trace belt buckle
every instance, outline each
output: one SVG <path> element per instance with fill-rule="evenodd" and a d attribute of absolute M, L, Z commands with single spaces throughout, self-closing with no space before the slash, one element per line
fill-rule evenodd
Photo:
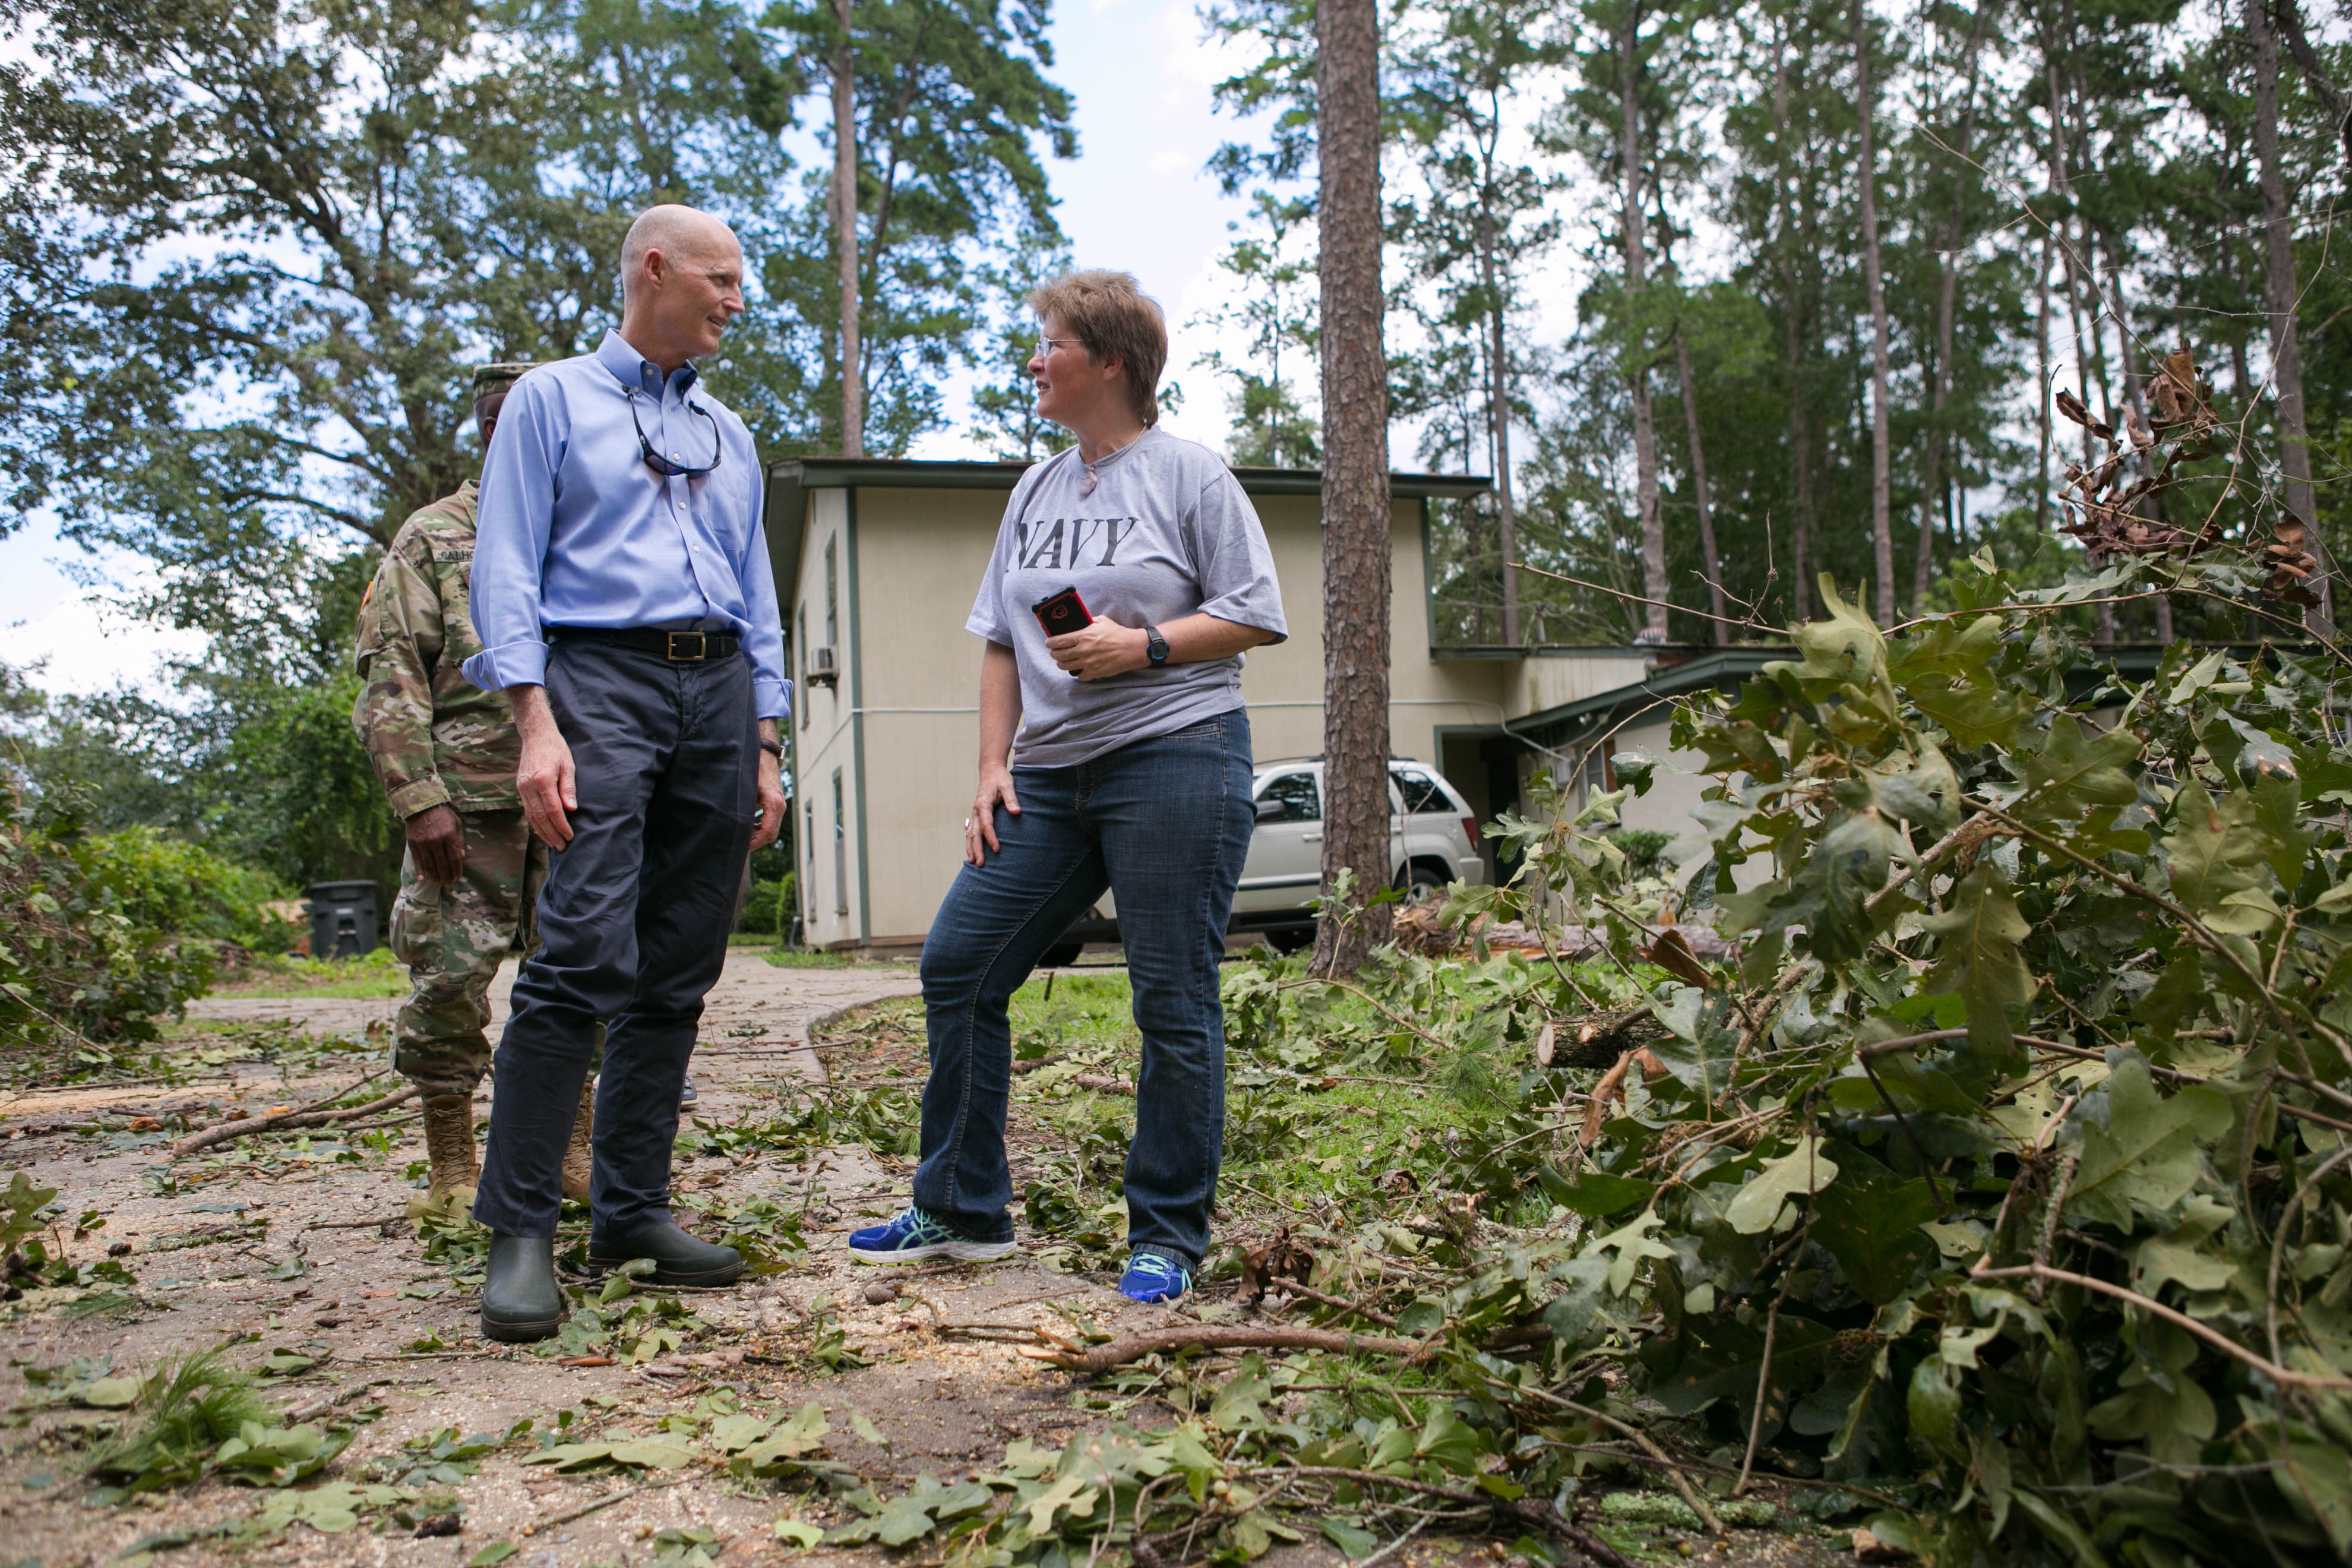
<path fill-rule="evenodd" d="M 704 662 L 707 658 L 707 634 L 698 631 L 689 632 L 671 631 L 667 634 L 667 641 L 665 657 L 671 662 Z M 681 638 L 694 638 L 693 650 L 690 654 L 680 652 Z"/>

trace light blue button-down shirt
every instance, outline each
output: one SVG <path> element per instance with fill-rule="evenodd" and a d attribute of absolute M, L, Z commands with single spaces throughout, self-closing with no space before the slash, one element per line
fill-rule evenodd
<path fill-rule="evenodd" d="M 781 719 L 791 711 L 778 604 L 759 513 L 761 475 L 754 444 L 741 419 L 702 390 L 691 364 L 667 377 L 613 331 L 595 353 L 534 368 L 512 385 L 502 406 L 480 481 L 476 548 L 470 583 L 472 617 L 484 650 L 464 662 L 465 678 L 487 690 L 545 683 L 545 627 L 636 628 L 693 627 L 736 632 L 752 663 L 758 717 Z M 700 468 L 719 453 L 718 468 L 695 477 L 660 476 L 643 459 L 637 427 L 672 462 Z"/>

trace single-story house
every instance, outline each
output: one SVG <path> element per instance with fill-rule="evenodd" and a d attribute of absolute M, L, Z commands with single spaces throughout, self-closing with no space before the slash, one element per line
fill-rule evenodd
<path fill-rule="evenodd" d="M 789 740 L 801 910 L 810 945 L 905 952 L 918 948 L 961 860 L 961 827 L 973 789 L 981 642 L 963 628 L 1011 491 L 1025 464 L 803 458 L 770 465 L 764 512 L 797 695 Z M 1780 650 L 1617 647 L 1527 650 L 1434 647 L 1425 554 L 1432 500 L 1478 496 L 1490 485 L 1485 477 L 1392 475 L 1391 741 L 1392 754 L 1433 764 L 1461 791 L 1482 821 L 1518 805 L 1523 782 L 1538 767 L 1605 784 L 1610 754 L 1628 748 L 1667 755 L 1667 697 L 1707 684 L 1729 684 Z M 1248 654 L 1243 686 L 1260 761 L 1310 757 L 1322 752 L 1323 613 L 1318 472 L 1239 468 L 1235 474 L 1259 510 L 1281 579 L 1290 638 Z M 1702 782 L 1667 768 L 1627 820 L 1677 834 L 1677 857 L 1702 845 L 1687 815 Z"/>

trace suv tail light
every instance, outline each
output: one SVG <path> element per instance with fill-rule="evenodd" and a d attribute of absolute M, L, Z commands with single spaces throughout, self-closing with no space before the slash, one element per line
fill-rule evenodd
<path fill-rule="evenodd" d="M 1475 816 L 1465 816 L 1460 819 L 1464 832 L 1475 849 L 1479 841 L 1478 826 Z"/>

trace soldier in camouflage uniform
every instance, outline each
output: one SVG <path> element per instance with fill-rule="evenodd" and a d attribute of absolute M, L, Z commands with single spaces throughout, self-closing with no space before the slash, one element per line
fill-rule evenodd
<path fill-rule="evenodd" d="M 469 480 L 456 493 L 414 513 L 398 531 L 362 605 L 356 665 L 364 684 L 352 718 L 393 808 L 404 821 L 408 847 L 390 928 L 394 955 L 410 969 L 414 992 L 397 1014 L 395 1068 L 421 1089 L 433 1194 L 478 1184 L 471 1099 L 490 1064 L 488 992 L 503 958 L 528 954 L 537 944 L 534 912 L 549 854 L 527 826 L 516 785 L 520 742 L 509 697 L 467 683 L 459 667 L 481 647 L 469 616 L 468 583 L 475 543 L 476 486 Z M 508 388 L 530 365 L 500 364 L 480 368 L 474 380 L 476 416 L 485 450 Z M 562 1173 L 565 1194 L 587 1196 L 593 1079 L 585 1087 Z"/>

